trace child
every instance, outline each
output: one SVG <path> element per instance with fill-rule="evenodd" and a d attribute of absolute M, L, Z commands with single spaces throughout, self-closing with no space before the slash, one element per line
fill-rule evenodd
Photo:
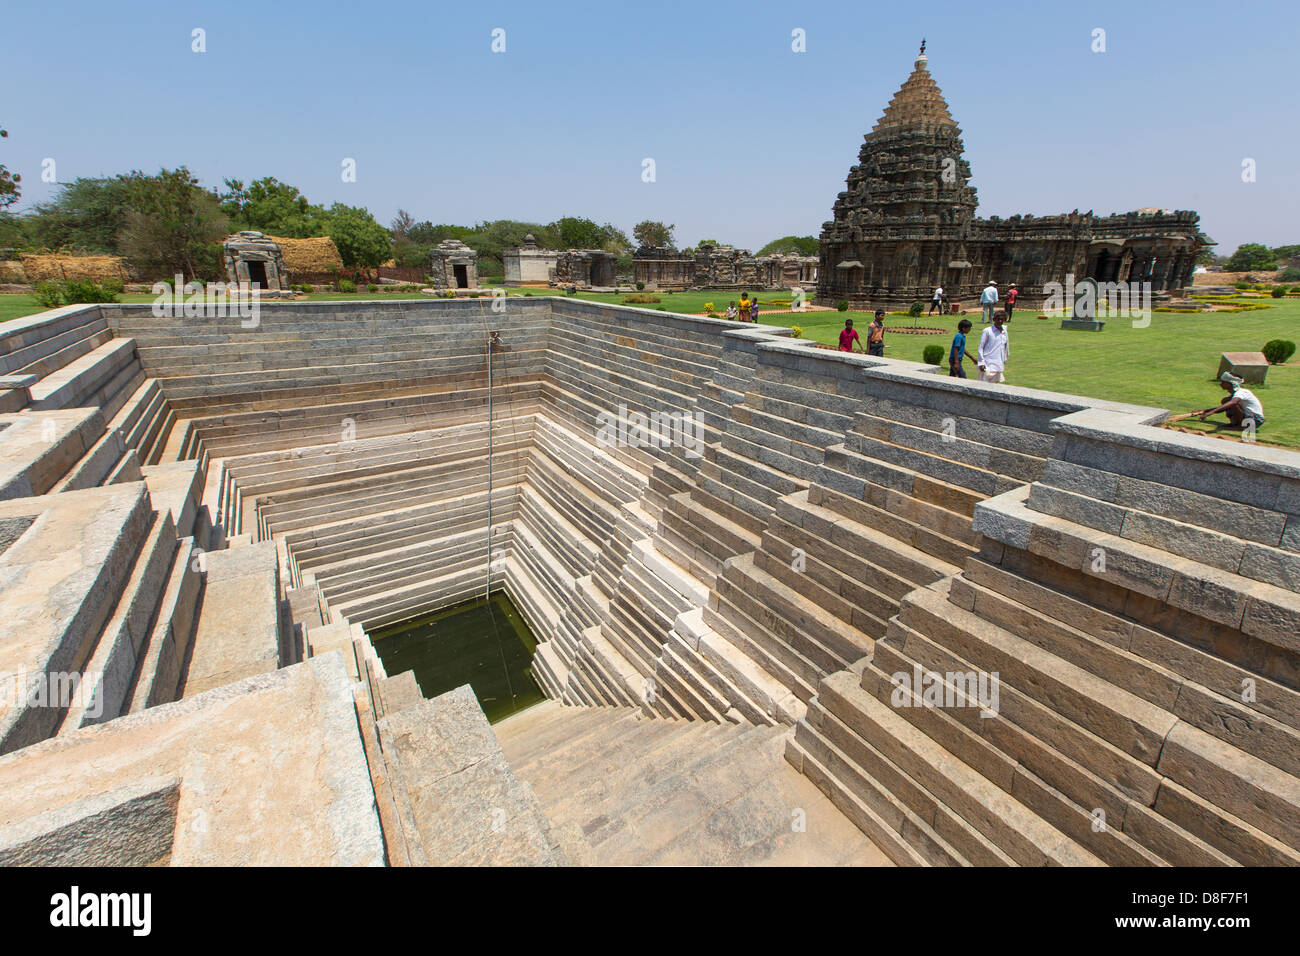
<path fill-rule="evenodd" d="M 844 328 L 839 335 L 839 351 L 852 352 L 852 346 L 856 343 L 859 351 L 866 353 L 862 347 L 859 334 L 854 328 L 852 319 L 846 319 Z"/>
<path fill-rule="evenodd" d="M 869 327 L 868 334 L 868 353 L 873 356 L 883 357 L 884 341 L 884 319 L 885 313 L 883 309 L 876 309 L 873 321 Z"/>
<path fill-rule="evenodd" d="M 752 301 L 751 312 L 751 321 L 757 324 L 759 313 L 759 302 L 756 298 Z"/>
<path fill-rule="evenodd" d="M 729 305 L 726 311 L 726 317 L 730 320 L 735 320 L 737 317 L 737 310 L 735 300 L 729 302 Z"/>
<path fill-rule="evenodd" d="M 752 304 L 747 292 L 743 292 L 739 304 L 739 321 L 746 322 L 750 321 Z"/>
<path fill-rule="evenodd" d="M 949 355 L 950 377 L 967 378 L 963 364 L 964 359 L 968 358 L 975 362 L 975 357 L 971 356 L 966 347 L 966 335 L 972 327 L 970 320 L 962 319 L 958 325 L 958 330 L 953 339 Z"/>

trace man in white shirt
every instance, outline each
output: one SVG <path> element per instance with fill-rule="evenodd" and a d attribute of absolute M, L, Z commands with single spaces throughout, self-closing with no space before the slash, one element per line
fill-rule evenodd
<path fill-rule="evenodd" d="M 1232 393 L 1230 398 L 1218 407 L 1201 411 L 1197 415 L 1203 421 L 1210 415 L 1220 412 L 1226 412 L 1230 427 L 1240 430 L 1247 429 L 1253 430 L 1265 422 L 1261 401 L 1253 393 L 1242 386 L 1244 380 L 1226 371 L 1219 378 L 1221 388 Z"/>
<path fill-rule="evenodd" d="M 989 324 L 992 320 L 996 305 L 999 299 L 996 281 L 990 280 L 988 284 L 984 289 L 981 295 L 981 303 L 983 307 L 983 311 L 982 324 Z"/>
<path fill-rule="evenodd" d="M 998 310 L 993 316 L 991 326 L 983 331 L 980 339 L 978 353 L 978 364 L 981 381 L 997 383 L 1005 381 L 1004 372 L 1009 355 L 1009 339 L 1004 327 L 1005 313 Z"/>
<path fill-rule="evenodd" d="M 943 301 L 944 291 L 941 285 L 933 290 L 932 299 L 930 310 L 927 314 L 932 314 L 937 308 L 942 316 L 943 312 Z"/>

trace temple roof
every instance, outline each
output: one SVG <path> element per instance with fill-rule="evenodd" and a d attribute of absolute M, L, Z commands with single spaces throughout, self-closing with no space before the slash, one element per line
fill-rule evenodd
<path fill-rule="evenodd" d="M 926 55 L 922 52 L 915 61 L 914 70 L 893 97 L 882 115 L 873 128 L 873 134 L 889 129 L 935 125 L 956 126 L 942 93 L 928 71 Z"/>

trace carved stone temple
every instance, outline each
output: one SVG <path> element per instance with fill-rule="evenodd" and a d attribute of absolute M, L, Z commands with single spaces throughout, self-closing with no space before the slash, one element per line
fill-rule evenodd
<path fill-rule="evenodd" d="M 927 301 L 935 286 L 943 286 L 950 300 L 973 303 L 988 280 L 996 280 L 1002 290 L 1015 281 L 1027 306 L 1041 303 L 1046 282 L 1064 282 L 1067 274 L 1109 282 L 1150 282 L 1152 292 L 1175 291 L 1191 285 L 1197 254 L 1209 241 L 1199 232 L 1197 212 L 1148 208 L 1105 217 L 1077 211 L 1045 218 L 1019 214 L 1008 219 L 976 217 L 977 198 L 958 125 L 930 73 L 923 45 L 913 69 L 865 140 L 833 208 L 833 221 L 824 223 L 820 239 L 820 266 L 816 302 L 829 305 L 845 299 L 855 308 L 905 306 L 918 299 Z"/>

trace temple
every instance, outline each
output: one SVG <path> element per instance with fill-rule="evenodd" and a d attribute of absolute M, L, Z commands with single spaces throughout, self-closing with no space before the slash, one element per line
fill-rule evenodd
<path fill-rule="evenodd" d="M 1017 215 L 1008 219 L 975 217 L 977 199 L 959 128 L 930 72 L 923 43 L 912 73 L 895 94 L 864 143 L 833 208 L 833 221 L 824 223 L 820 239 L 820 264 L 816 302 L 830 306 L 845 299 L 854 308 L 905 306 L 916 300 L 928 300 L 935 286 L 943 286 L 951 301 L 974 302 L 986 282 L 1017 283 L 1024 304 L 1038 304 L 1045 296 L 1044 283 L 1064 282 L 1067 274 L 1110 282 L 1150 282 L 1153 293 L 1174 292 L 1190 285 L 1198 253 L 1209 241 L 1199 232 L 1197 212 L 1150 208 L 1104 217 L 1076 211 L 1051 217 Z"/>

